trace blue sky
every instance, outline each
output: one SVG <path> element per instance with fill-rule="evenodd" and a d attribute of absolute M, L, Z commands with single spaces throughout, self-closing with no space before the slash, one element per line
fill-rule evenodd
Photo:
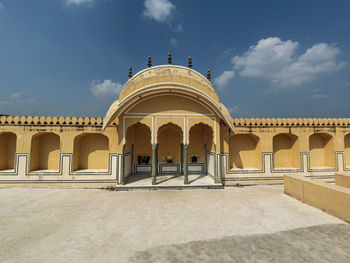
<path fill-rule="evenodd" d="M 104 116 L 110 104 L 115 100 L 127 79 L 129 64 L 135 73 L 146 67 L 148 56 L 152 56 L 153 65 L 166 64 L 168 51 L 172 53 L 174 64 L 187 65 L 188 55 L 192 56 L 194 69 L 205 75 L 207 68 L 211 68 L 213 83 L 223 103 L 230 109 L 232 117 L 350 117 L 350 1 L 312 0 L 257 1 L 151 0 L 29 0 L 0 0 L 0 113 L 5 114 L 61 116 Z"/>

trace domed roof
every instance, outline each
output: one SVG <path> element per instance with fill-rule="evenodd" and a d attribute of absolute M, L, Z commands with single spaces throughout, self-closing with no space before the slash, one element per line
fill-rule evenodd
<path fill-rule="evenodd" d="M 138 100 L 156 94 L 180 94 L 189 96 L 206 105 L 209 107 L 233 130 L 233 121 L 228 111 L 224 105 L 220 103 L 218 95 L 210 82 L 202 75 L 193 69 L 181 66 L 171 65 L 162 65 L 148 68 L 139 72 L 128 80 L 119 96 L 119 100 L 115 101 L 110 107 L 104 119 L 103 130 L 111 121 L 119 116 L 133 103 Z"/>
<path fill-rule="evenodd" d="M 136 74 L 128 80 L 119 96 L 119 100 L 122 100 L 130 94 L 135 91 L 142 88 L 155 84 L 158 86 L 162 86 L 177 85 L 181 84 L 193 87 L 203 92 L 209 96 L 217 102 L 219 102 L 219 98 L 215 90 L 210 82 L 202 75 L 196 71 L 190 68 L 181 66 L 173 65 L 161 65 L 148 68 L 141 71 Z"/>

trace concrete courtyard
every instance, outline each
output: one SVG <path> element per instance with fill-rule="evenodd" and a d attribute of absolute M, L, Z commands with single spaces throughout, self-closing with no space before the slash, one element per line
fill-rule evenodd
<path fill-rule="evenodd" d="M 183 262 L 344 262 L 350 260 L 350 229 L 348 224 L 315 208 L 304 204 L 284 194 L 282 185 L 269 186 L 232 187 L 212 190 L 169 190 L 120 192 L 103 190 L 14 188 L 0 189 L 0 262 Z"/>

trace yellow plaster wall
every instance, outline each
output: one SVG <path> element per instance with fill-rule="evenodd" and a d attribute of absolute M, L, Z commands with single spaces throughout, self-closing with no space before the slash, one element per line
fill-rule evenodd
<path fill-rule="evenodd" d="M 225 126 L 220 126 L 220 141 L 221 153 L 229 153 L 230 149 L 229 150 L 230 144 L 230 132 L 231 134 L 229 127 Z"/>
<path fill-rule="evenodd" d="M 284 175 L 284 192 L 289 195 L 298 199 L 303 202 L 313 206 L 322 210 L 330 214 L 338 217 L 345 221 L 350 222 L 350 189 L 336 185 L 329 184 L 315 179 L 311 179 L 300 176 L 292 175 Z"/>
<path fill-rule="evenodd" d="M 309 139 L 310 162 L 310 168 L 321 167 L 335 167 L 334 143 L 333 138 L 332 136 L 326 133 L 315 133 L 310 136 Z"/>
<path fill-rule="evenodd" d="M 344 139 L 344 143 L 345 157 L 345 163 L 346 167 L 349 167 L 350 165 L 350 134 L 346 134 L 348 135 L 345 135 Z"/>
<path fill-rule="evenodd" d="M 150 165 L 152 161 L 152 152 L 151 135 L 151 131 L 149 127 L 143 124 L 139 124 L 134 126 L 134 154 L 133 158 L 134 158 L 133 162 L 138 164 L 138 156 L 150 156 L 151 158 L 149 162 Z"/>
<path fill-rule="evenodd" d="M 9 132 L 5 132 L 7 133 L 0 133 L 0 170 L 3 170 L 14 169 L 15 160 L 16 152 L 16 134 Z"/>
<path fill-rule="evenodd" d="M 45 169 L 54 170 L 59 170 L 60 150 L 60 138 L 57 134 L 51 133 L 39 133 L 32 137 L 30 157 L 30 171 L 41 170 L 47 170 Z"/>
<path fill-rule="evenodd" d="M 299 142 L 298 137 L 292 134 L 278 134 L 273 137 L 273 148 L 274 168 L 300 168 L 300 161 Z"/>
<path fill-rule="evenodd" d="M 129 127 L 128 128 L 126 132 L 126 137 L 125 141 L 124 152 L 127 153 L 132 151 L 132 146 L 134 143 L 134 129 L 136 124 L 134 125 L 133 125 Z"/>
<path fill-rule="evenodd" d="M 195 99 L 188 99 L 184 97 L 180 96 L 168 95 L 158 96 L 143 100 L 136 105 L 132 107 L 132 109 L 127 113 L 160 113 L 164 114 L 168 113 L 185 114 L 210 114 L 211 112 L 205 107 L 195 101 Z"/>
<path fill-rule="evenodd" d="M 239 134 L 231 136 L 230 141 L 230 150 L 229 154 L 230 168 L 237 168 L 241 169 L 250 168 L 254 168 L 261 169 L 261 157 L 260 140 L 257 136 L 250 134 Z"/>
<path fill-rule="evenodd" d="M 172 65 L 165 65 L 160 67 L 152 67 L 145 70 L 136 75 L 127 82 L 125 86 L 120 95 L 119 100 L 123 100 L 127 96 L 133 92 L 139 89 L 149 86 L 153 84 L 162 85 L 162 83 L 171 83 L 182 84 L 190 86 L 195 88 L 203 92 L 218 102 L 219 100 L 218 96 L 211 83 L 204 77 L 200 74 L 191 69 Z M 167 84 L 163 84 L 164 86 L 168 86 Z"/>
<path fill-rule="evenodd" d="M 348 188 L 350 189 L 350 176 L 349 174 L 341 173 L 336 173 L 335 176 L 335 181 L 336 185 Z"/>
<path fill-rule="evenodd" d="M 91 169 L 108 169 L 108 163 L 109 145 L 108 138 L 101 134 L 96 134 L 86 133 L 88 134 L 83 134 L 76 137 L 74 141 L 74 151 L 73 155 L 74 159 L 73 164 L 73 170 Z"/>
<path fill-rule="evenodd" d="M 205 135 L 205 131 L 200 126 L 196 125 L 191 128 L 189 132 L 189 139 L 188 158 L 188 162 L 191 162 L 191 157 L 194 155 L 198 156 L 198 162 L 205 162 L 205 144 L 206 140 Z"/>
<path fill-rule="evenodd" d="M 177 163 L 181 161 L 181 151 L 182 135 L 182 131 L 180 127 L 171 123 L 168 123 L 168 124 L 161 126 L 158 131 L 158 160 L 161 164 L 162 163 L 166 162 L 166 157 L 168 156 L 172 156 L 173 158 L 173 162 Z"/>

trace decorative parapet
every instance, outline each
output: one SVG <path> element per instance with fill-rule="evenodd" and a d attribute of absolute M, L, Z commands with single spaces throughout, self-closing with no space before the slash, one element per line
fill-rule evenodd
<path fill-rule="evenodd" d="M 318 126 L 350 126 L 350 118 L 237 118 L 233 120 L 233 125 L 239 127 L 239 126 L 243 127 L 260 126 L 289 126 L 287 127 L 294 126 L 302 126 L 300 127 L 307 126 L 311 127 Z"/>
<path fill-rule="evenodd" d="M 103 118 L 99 117 L 98 118 L 92 117 L 49 117 L 40 116 L 42 117 L 36 116 L 0 116 L 0 125 L 56 125 L 63 126 L 61 125 L 70 126 L 102 126 L 103 122 Z"/>

